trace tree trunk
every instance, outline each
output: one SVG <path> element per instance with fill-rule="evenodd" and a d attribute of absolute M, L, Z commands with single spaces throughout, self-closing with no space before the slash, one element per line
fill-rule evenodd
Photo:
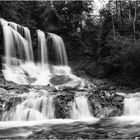
<path fill-rule="evenodd" d="M 129 21 L 131 21 L 132 20 L 131 15 L 131 10 L 132 8 L 131 1 L 129 0 Z"/>
<path fill-rule="evenodd" d="M 116 14 L 118 18 L 118 0 L 116 0 Z"/>
<path fill-rule="evenodd" d="M 116 35 L 114 22 L 114 18 L 112 14 L 111 15 L 112 20 L 112 24 L 113 30 L 114 40 L 116 40 Z"/>
<path fill-rule="evenodd" d="M 136 30 L 135 25 L 137 13 L 137 1 L 135 1 L 135 12 L 133 22 L 133 28 L 134 38 L 134 42 L 135 40 L 135 36 Z"/>
<path fill-rule="evenodd" d="M 120 15 L 121 25 L 121 29 L 124 34 L 124 26 L 123 17 L 122 4 L 121 0 L 119 0 L 120 6 Z"/>

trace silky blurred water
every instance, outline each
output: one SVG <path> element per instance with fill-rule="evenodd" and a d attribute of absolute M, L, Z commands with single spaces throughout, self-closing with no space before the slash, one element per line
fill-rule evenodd
<path fill-rule="evenodd" d="M 116 139 L 126 139 L 130 138 L 132 139 L 136 139 L 140 137 L 140 121 L 139 117 L 127 117 L 123 116 L 121 117 L 117 117 L 105 119 L 98 119 L 96 120 L 95 118 L 91 119 L 92 118 L 85 120 L 76 120 L 78 121 L 63 119 L 41 121 L 17 122 L 19 121 L 11 122 L 1 122 L 0 125 L 0 138 L 32 138 L 37 139 L 41 138 L 54 139 L 54 138 L 59 139 L 76 139 L 80 138 L 85 139 L 95 139 L 99 138 L 103 139 L 107 138 Z"/>

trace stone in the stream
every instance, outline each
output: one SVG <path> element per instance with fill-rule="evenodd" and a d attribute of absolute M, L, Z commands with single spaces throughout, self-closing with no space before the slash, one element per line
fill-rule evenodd
<path fill-rule="evenodd" d="M 73 102 L 74 98 L 74 94 L 69 93 L 65 92 L 67 93 L 63 93 L 55 97 L 54 101 L 55 109 L 55 117 L 58 118 L 64 118 L 62 119 L 66 118 L 70 118 L 71 104 Z"/>
<path fill-rule="evenodd" d="M 20 85 L 10 81 L 6 81 L 4 87 L 4 89 L 15 92 L 19 94 L 24 93 L 24 92 L 28 93 L 29 91 L 30 86 L 26 85 Z"/>
<path fill-rule="evenodd" d="M 62 85 L 72 80 L 71 79 L 69 76 L 65 75 L 56 75 L 52 77 L 49 81 L 51 84 L 56 85 Z"/>
<path fill-rule="evenodd" d="M 88 99 L 92 114 L 94 115 L 92 116 L 99 117 L 108 117 L 119 116 L 123 114 L 123 97 L 115 94 L 114 93 L 103 90 L 97 90 L 90 92 L 88 95 Z"/>
<path fill-rule="evenodd" d="M 79 80 L 74 80 L 72 81 L 71 81 L 59 87 L 59 89 L 68 90 L 75 90 L 79 88 L 81 83 Z"/>

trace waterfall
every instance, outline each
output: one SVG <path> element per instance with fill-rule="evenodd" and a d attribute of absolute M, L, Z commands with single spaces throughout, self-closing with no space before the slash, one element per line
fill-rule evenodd
<path fill-rule="evenodd" d="M 55 51 L 55 52 L 57 59 L 59 65 L 66 65 L 67 67 L 68 63 L 67 56 L 65 46 L 63 41 L 61 37 L 57 35 L 52 33 L 48 33 L 50 38 L 52 39 L 52 47 L 54 47 Z"/>
<path fill-rule="evenodd" d="M 18 27 L 19 25 L 13 22 L 8 22 L 8 25 L 14 29 L 16 31 L 18 31 Z"/>
<path fill-rule="evenodd" d="M 129 116 L 140 116 L 140 95 L 139 97 L 140 93 L 136 93 L 132 95 L 128 98 L 125 98 L 124 101 L 124 115 Z"/>
<path fill-rule="evenodd" d="M 41 120 L 56 119 L 55 114 L 55 100 L 54 100 L 56 96 L 54 95 L 49 95 L 49 94 L 45 92 L 45 94 L 41 96 L 40 95 L 39 93 L 35 92 L 31 93 L 31 92 L 25 97 L 26 96 L 22 95 L 24 97 L 21 97 L 22 101 L 21 103 L 17 105 L 9 111 L 5 112 L 4 113 L 2 117 L 2 121 L 28 121 Z M 69 104 L 71 107 L 70 109 L 69 107 L 70 117 L 69 119 L 75 120 L 86 119 L 94 118 L 91 113 L 89 107 L 87 97 L 82 95 L 83 96 L 75 96 L 75 97 L 74 101 Z M 66 106 L 63 106 L 64 110 Z M 63 100 L 62 101 L 59 99 L 61 103 Z M 63 113 L 65 113 L 64 111 Z"/>
<path fill-rule="evenodd" d="M 90 111 L 87 98 L 84 96 L 77 96 L 79 97 L 75 97 L 72 108 L 71 117 L 73 119 L 90 118 L 92 117 L 92 115 Z"/>
<path fill-rule="evenodd" d="M 19 27 L 21 26 L 17 24 L 12 22 L 8 22 L 3 19 L 1 19 L 0 22 L 3 28 L 4 37 L 5 53 L 5 57 L 6 61 L 5 63 L 6 65 L 10 65 L 11 64 L 10 60 L 13 58 L 17 58 L 22 60 L 25 59 L 27 61 L 32 61 L 33 59 L 32 40 L 31 42 L 30 32 L 28 28 L 26 27 Z M 24 30 L 24 34 L 25 38 L 23 37 L 22 30 Z"/>
<path fill-rule="evenodd" d="M 62 38 L 54 33 L 49 33 L 46 39 L 45 34 L 42 30 L 37 30 L 38 40 L 38 47 L 40 51 L 41 55 L 39 62 L 34 62 L 33 48 L 32 43 L 30 31 L 27 27 L 20 26 L 20 25 L 13 22 L 9 22 L 4 20 L 5 19 L 0 19 L 0 24 L 2 25 L 4 37 L 5 58 L 4 67 L 5 65 L 3 72 L 6 80 L 12 81 L 18 84 L 36 85 L 53 85 L 55 89 L 60 88 L 50 83 L 50 79 L 54 76 L 65 75 L 70 78 L 70 82 L 66 84 L 64 83 L 61 88 L 64 86 L 70 87 L 79 87 L 83 80 L 79 78 L 72 74 L 71 68 L 68 65 L 68 61 L 65 46 Z M 9 110 L 9 111 L 3 113 L 2 120 L 5 121 L 17 121 L 15 120 L 23 121 L 42 120 L 51 119 L 55 119 L 57 116 L 55 110 L 55 103 L 54 96 L 58 95 L 52 95 L 49 91 L 49 95 L 48 93 L 43 94 L 41 89 L 37 92 L 37 96 L 35 96 L 35 92 L 31 97 L 30 92 L 26 98 L 21 98 L 22 102 Z M 74 101 L 70 101 L 71 103 L 67 105 L 67 108 L 61 104 L 63 101 L 63 99 L 57 99 L 62 101 L 59 102 L 66 111 L 62 111 L 62 113 L 69 113 L 70 119 L 74 119 L 74 120 L 86 118 L 93 118 L 88 105 L 88 100 L 86 96 L 79 96 L 75 95 Z M 51 54 L 50 50 L 53 51 L 56 65 L 52 64 L 49 64 L 49 53 Z M 51 47 L 51 49 L 48 48 Z M 78 82 L 78 86 L 77 85 Z"/>
<path fill-rule="evenodd" d="M 48 60 L 47 47 L 46 41 L 45 34 L 43 31 L 39 30 L 37 30 L 38 38 L 38 45 L 41 50 L 41 61 L 42 65 L 48 64 Z"/>
<path fill-rule="evenodd" d="M 54 117 L 54 111 L 53 100 L 53 96 L 42 96 L 40 97 L 36 97 L 28 98 L 20 104 L 18 104 L 14 110 L 7 112 L 6 112 L 3 114 L 2 121 L 7 121 L 14 120 L 12 121 L 16 120 L 21 121 L 25 120 L 23 121 L 38 120 L 53 119 Z"/>
<path fill-rule="evenodd" d="M 4 38 L 5 52 L 5 58 L 6 60 L 5 64 L 7 65 L 11 65 L 11 62 L 10 62 L 12 58 L 17 58 L 17 55 L 19 55 L 20 59 L 24 59 L 25 56 L 25 59 L 25 60 L 29 60 L 27 61 L 31 60 L 29 52 L 28 47 L 27 41 L 17 32 L 9 26 L 5 25 L 3 27 L 4 34 Z M 25 54 L 26 55 L 24 56 L 23 56 L 23 51 Z M 16 45 L 17 47 L 17 48 L 15 47 Z"/>
<path fill-rule="evenodd" d="M 20 26 L 20 25 L 13 22 L 8 22 L 8 25 L 13 28 L 16 32 L 20 33 L 27 41 L 28 42 L 28 46 L 29 48 L 28 49 L 30 57 L 30 60 L 33 60 L 33 56 L 32 43 L 30 31 L 27 27 Z"/>
<path fill-rule="evenodd" d="M 27 27 L 22 28 L 24 29 L 24 34 L 26 41 L 27 39 L 29 49 L 30 59 L 32 62 L 34 58 L 33 54 L 32 43 L 30 32 L 30 31 Z"/>
<path fill-rule="evenodd" d="M 4 64 L 3 74 L 4 72 L 5 79 L 15 82 L 19 84 L 26 84 L 41 85 L 45 85 L 49 84 L 49 80 L 51 76 L 55 74 L 59 75 L 69 75 L 73 76 L 71 70 L 71 69 L 68 65 L 67 55 L 66 52 L 64 43 L 61 37 L 53 33 L 48 33 L 48 38 L 45 37 L 45 33 L 41 30 L 37 30 L 38 40 L 38 46 L 40 50 L 41 59 L 39 63 L 34 62 L 34 58 L 33 51 L 31 36 L 30 31 L 27 27 L 21 26 L 20 25 L 13 22 L 9 22 L 5 20 L 0 18 L 0 24 L 2 25 L 4 37 L 4 44 L 5 52 L 4 61 L 5 59 L 3 66 Z M 55 61 L 56 65 L 53 65 L 49 64 L 48 60 L 49 54 L 48 49 L 49 51 L 46 41 L 46 39 L 50 39 L 52 43 L 49 47 L 53 48 L 53 50 L 55 54 Z"/>

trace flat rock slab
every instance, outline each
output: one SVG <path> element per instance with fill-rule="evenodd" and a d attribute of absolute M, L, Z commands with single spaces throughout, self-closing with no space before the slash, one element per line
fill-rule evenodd
<path fill-rule="evenodd" d="M 56 75 L 52 77 L 49 82 L 54 85 L 62 85 L 72 80 L 69 76 L 65 75 Z"/>
<path fill-rule="evenodd" d="M 74 81 L 71 81 L 59 87 L 60 89 L 67 90 L 74 90 L 78 89 L 81 83 L 82 82 L 78 81 L 72 80 Z"/>

